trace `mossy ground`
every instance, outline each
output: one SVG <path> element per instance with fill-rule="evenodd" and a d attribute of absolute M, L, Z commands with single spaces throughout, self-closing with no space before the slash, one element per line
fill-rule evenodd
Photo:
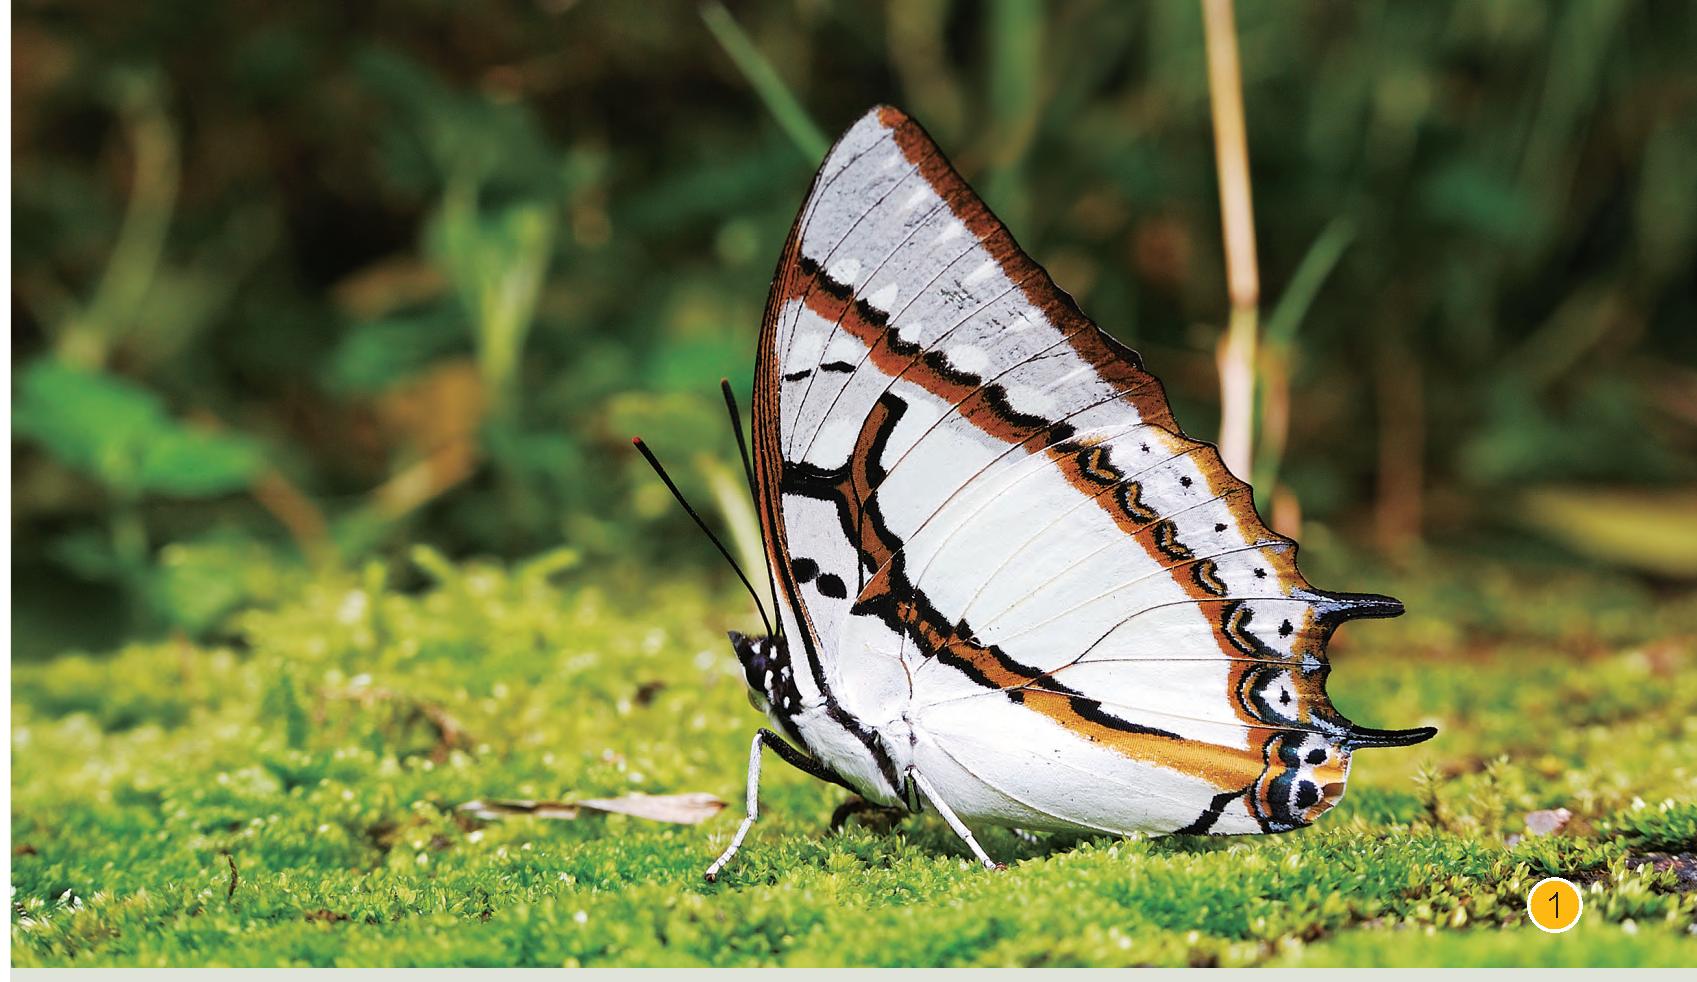
<path fill-rule="evenodd" d="M 907 818 L 888 831 L 826 828 L 844 793 L 768 761 L 763 817 L 738 862 L 718 885 L 699 875 L 738 820 L 747 740 L 757 723 L 721 631 L 739 604 L 682 582 L 626 583 L 534 567 L 426 565 L 312 579 L 282 606 L 239 614 L 222 645 L 167 641 L 13 668 L 13 963 L 23 965 L 1254 964 L 1697 965 L 1697 891 L 1643 857 L 1697 850 L 1697 597 L 1654 595 L 1611 578 L 1435 563 L 1407 581 L 1350 584 L 1401 593 L 1412 613 L 1395 623 L 1351 625 L 1334 645 L 1333 699 L 1366 725 L 1439 725 L 1440 737 L 1418 749 L 1359 753 L 1346 800 L 1314 829 L 1274 838 L 1131 841 L 1051 837 L 1034 846 L 994 830 L 984 844 L 1011 863 L 1000 875 L 978 869 L 938 819 Z M 603 796 L 636 791 L 713 791 L 733 804 L 703 827 L 679 828 L 623 819 L 464 821 L 454 807 L 473 798 Z M 1552 873 L 1584 883 L 1588 910 L 1576 930 L 1551 937 L 1526 924 L 1522 899 L 1533 882 Z M 1564 835 L 1513 840 L 1529 811 L 1559 806 L 1575 814 Z"/>

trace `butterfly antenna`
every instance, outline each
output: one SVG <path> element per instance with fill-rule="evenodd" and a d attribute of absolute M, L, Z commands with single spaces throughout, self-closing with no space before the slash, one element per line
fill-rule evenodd
<path fill-rule="evenodd" d="M 752 584 L 721 541 L 711 530 L 694 508 L 689 504 L 657 458 L 640 437 L 633 437 L 632 442 L 666 486 L 680 505 L 712 543 L 734 571 L 754 602 L 769 636 L 773 634 L 771 622 Z"/>
<path fill-rule="evenodd" d="M 745 439 L 739 409 L 733 389 L 728 378 L 721 378 L 721 388 L 733 428 L 751 496 L 758 509 L 759 497 L 756 487 L 755 477 Z M 764 556 L 770 593 L 776 605 L 776 592 L 775 581 L 769 557 Z M 783 630 L 781 621 L 778 630 Z"/>

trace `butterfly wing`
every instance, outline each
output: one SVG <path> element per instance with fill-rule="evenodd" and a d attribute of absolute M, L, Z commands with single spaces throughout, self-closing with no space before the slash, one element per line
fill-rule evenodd
<path fill-rule="evenodd" d="M 1342 620 L 1401 612 L 1391 598 L 1318 592 L 1296 570 L 1294 544 L 1259 521 L 1248 486 L 1229 474 L 1212 446 L 1187 438 L 1174 420 L 1161 385 L 1134 353 L 1097 328 L 1019 247 L 913 120 L 882 106 L 851 127 L 823 164 L 784 251 L 762 335 L 755 396 L 756 443 L 768 544 L 821 687 L 874 730 L 897 712 L 911 725 L 914 760 L 964 817 L 1032 826 L 1131 831 L 1273 832 L 1309 823 L 1340 798 L 1355 746 L 1418 741 L 1430 731 L 1367 731 L 1342 718 L 1326 696 L 1326 640 Z"/>

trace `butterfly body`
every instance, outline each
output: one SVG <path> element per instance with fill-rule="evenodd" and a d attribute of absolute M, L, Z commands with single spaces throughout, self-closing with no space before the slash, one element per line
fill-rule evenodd
<path fill-rule="evenodd" d="M 784 637 L 748 638 L 732 633 L 732 644 L 743 664 L 753 706 L 767 716 L 775 729 L 828 766 L 844 785 L 877 805 L 908 806 L 902 776 L 912 764 L 913 728 L 905 719 L 907 699 L 866 685 L 844 686 L 841 679 L 821 686 L 813 676 L 798 677 Z M 846 704 L 836 696 L 839 691 L 849 698 Z"/>
<path fill-rule="evenodd" d="M 1326 641 L 1342 621 L 1401 613 L 1392 598 L 1318 591 L 1295 568 L 1295 544 L 1259 521 L 1249 488 L 1226 470 L 1213 446 L 1186 437 L 1141 358 L 1094 325 L 1019 247 L 918 126 L 898 110 L 879 106 L 848 130 L 823 162 L 782 253 L 760 336 L 753 407 L 753 483 L 779 610 L 775 638 L 733 639 L 757 704 L 824 775 L 881 804 L 938 810 L 981 856 L 969 827 L 993 825 L 1119 833 L 1276 833 L 1309 824 L 1341 797 L 1354 748 L 1419 742 L 1431 730 L 1373 731 L 1348 722 L 1326 698 Z"/>

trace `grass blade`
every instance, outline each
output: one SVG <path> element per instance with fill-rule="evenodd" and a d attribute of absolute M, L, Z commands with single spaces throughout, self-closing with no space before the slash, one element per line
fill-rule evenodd
<path fill-rule="evenodd" d="M 709 30 L 765 104 L 767 108 L 801 151 L 810 161 L 822 158 L 829 147 L 829 141 L 770 63 L 759 51 L 728 10 L 719 2 L 709 2 L 702 5 L 701 15 Z"/>

